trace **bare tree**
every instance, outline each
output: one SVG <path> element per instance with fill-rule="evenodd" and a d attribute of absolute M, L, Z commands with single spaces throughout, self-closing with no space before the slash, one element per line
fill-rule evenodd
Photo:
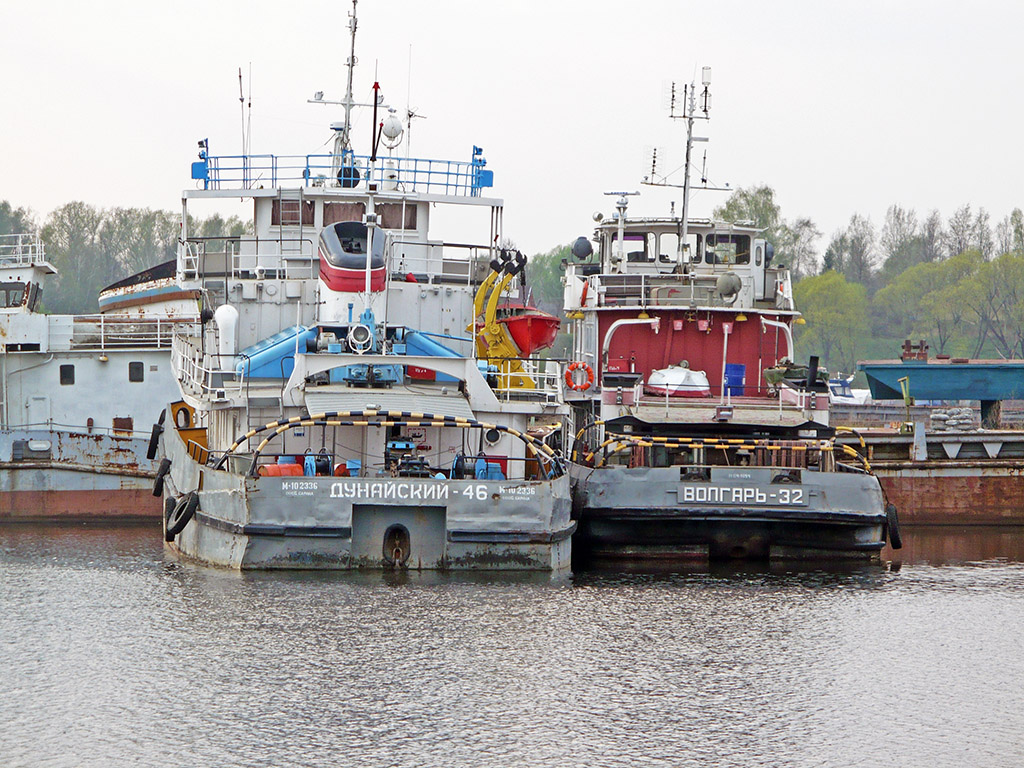
<path fill-rule="evenodd" d="M 1013 230 L 1009 215 L 998 223 L 995 228 L 995 239 L 996 249 L 998 254 L 1012 253 L 1014 248 L 1013 239 Z"/>
<path fill-rule="evenodd" d="M 943 229 L 941 216 L 937 210 L 933 210 L 924 221 L 920 229 L 920 235 L 922 254 L 922 260 L 928 262 L 940 261 L 944 258 L 943 243 L 945 236 Z"/>
<path fill-rule="evenodd" d="M 1012 232 L 1012 243 L 1011 250 L 1015 253 L 1024 253 L 1024 212 L 1019 208 L 1014 208 L 1009 217 L 1009 221 Z"/>
<path fill-rule="evenodd" d="M 988 213 L 984 208 L 980 208 L 974 222 L 972 244 L 988 261 L 992 258 L 995 246 L 990 225 L 990 217 Z"/>
<path fill-rule="evenodd" d="M 784 233 L 784 243 L 780 243 L 779 254 L 790 267 L 796 280 L 814 274 L 817 270 L 817 259 L 815 243 L 822 233 L 809 218 L 799 218 L 791 224 L 785 223 L 780 228 L 780 233 Z"/>
<path fill-rule="evenodd" d="M 916 214 L 912 209 L 904 209 L 898 205 L 893 205 L 888 208 L 880 237 L 880 243 L 884 260 L 882 270 L 883 281 L 887 282 L 910 267 L 922 261 L 922 247 Z"/>
<path fill-rule="evenodd" d="M 895 204 L 888 207 L 880 236 L 880 242 L 883 257 L 887 260 L 901 257 L 912 245 L 918 234 L 918 227 L 917 216 L 913 209 L 905 209 Z"/>
<path fill-rule="evenodd" d="M 845 272 L 848 279 L 866 286 L 870 284 L 874 274 L 875 264 L 875 233 L 874 228 L 869 219 L 858 214 L 853 214 L 847 229 L 849 249 L 849 260 Z"/>
<path fill-rule="evenodd" d="M 969 249 L 974 238 L 975 221 L 969 204 L 965 204 L 952 215 L 949 220 L 946 235 L 946 241 L 950 256 L 955 256 Z"/>

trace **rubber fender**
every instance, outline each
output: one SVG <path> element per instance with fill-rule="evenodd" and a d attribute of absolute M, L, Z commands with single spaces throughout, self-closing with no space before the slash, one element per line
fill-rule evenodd
<path fill-rule="evenodd" d="M 886 505 L 886 529 L 888 541 L 893 550 L 898 550 L 902 548 L 902 540 L 898 520 L 897 507 L 890 503 Z"/>
<path fill-rule="evenodd" d="M 153 489 L 153 497 L 159 497 L 163 495 L 164 479 L 171 466 L 171 460 L 165 457 L 161 462 L 157 471 Z"/>
<path fill-rule="evenodd" d="M 165 535 L 165 540 L 172 541 L 176 535 L 183 530 L 194 515 L 198 508 L 199 502 L 199 496 L 198 491 L 192 491 L 179 499 L 167 522 L 167 529 Z"/>
<path fill-rule="evenodd" d="M 168 524 L 175 509 L 176 508 L 178 499 L 172 495 L 168 495 L 164 502 L 164 519 L 165 541 L 169 542 L 173 540 L 174 536 L 167 536 L 167 530 Z"/>
<path fill-rule="evenodd" d="M 158 422 L 153 425 L 153 426 L 147 452 L 147 458 L 150 460 L 154 460 L 157 454 L 159 443 L 159 439 L 164 429 L 162 423 Z"/>

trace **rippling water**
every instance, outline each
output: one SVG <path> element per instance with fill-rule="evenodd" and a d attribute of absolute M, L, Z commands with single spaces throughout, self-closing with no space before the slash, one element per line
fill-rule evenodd
<path fill-rule="evenodd" d="M 589 573 L 568 578 L 235 573 L 184 565 L 164 556 L 158 531 L 140 528 L 0 527 L 0 766 L 202 765 L 207 766 L 878 766 L 1018 766 L 1024 763 L 1024 656 L 1024 532 L 907 531 L 902 562 L 842 571 L 768 572 L 755 569 L 656 575 Z"/>

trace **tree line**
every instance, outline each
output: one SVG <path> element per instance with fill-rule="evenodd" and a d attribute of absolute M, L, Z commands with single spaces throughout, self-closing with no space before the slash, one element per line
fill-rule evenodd
<path fill-rule="evenodd" d="M 879 229 L 865 216 L 856 213 L 819 248 L 820 230 L 809 217 L 784 218 L 772 187 L 760 186 L 737 190 L 712 215 L 721 221 L 755 221 L 775 247 L 777 264 L 786 264 L 793 274 L 795 299 L 808 324 L 797 327 L 798 355 L 802 363 L 811 354 L 819 354 L 832 371 L 854 372 L 858 360 L 895 357 L 904 338 L 927 339 L 933 353 L 967 357 L 1024 358 L 1024 214 L 1018 207 L 993 225 L 989 212 L 963 205 L 945 220 L 935 209 L 922 217 L 915 210 L 891 204 Z M 179 214 L 140 208 L 102 208 L 74 201 L 55 210 L 39 223 L 30 211 L 0 200 L 0 234 L 38 232 L 58 273 L 42 298 L 46 312 L 95 313 L 100 289 L 137 272 L 174 258 L 180 231 Z M 539 307 L 556 314 L 562 312 L 562 260 L 570 258 L 569 244 L 532 256 L 527 267 L 529 286 Z M 188 222 L 191 232 L 205 237 L 235 237 L 253 230 L 250 222 L 216 216 Z"/>
<path fill-rule="evenodd" d="M 140 271 L 175 258 L 180 231 L 180 215 L 166 211 L 136 208 L 101 208 L 78 201 L 68 203 L 53 211 L 40 223 L 27 208 L 15 208 L 9 201 L 0 201 L 0 234 L 37 233 L 43 242 L 47 258 L 58 271 L 47 286 L 43 296 L 43 311 L 65 313 L 89 313 L 98 311 L 98 295 L 103 288 Z M 251 225 L 235 217 L 224 218 L 215 215 L 205 219 L 189 219 L 189 232 L 206 237 L 234 237 L 251 231 Z"/>
<path fill-rule="evenodd" d="M 807 322 L 796 330 L 798 362 L 805 362 L 808 356 L 817 353 L 831 370 L 853 373 L 859 360 L 897 357 L 903 339 L 926 339 L 933 353 L 962 357 L 1024 358 L 1024 213 L 1017 207 L 996 223 L 985 209 L 964 204 L 945 219 L 936 209 L 924 215 L 897 204 L 889 206 L 879 229 L 867 216 L 856 213 L 820 247 L 821 232 L 809 217 L 784 218 L 772 187 L 764 185 L 736 190 L 712 216 L 726 222 L 751 221 L 765 230 L 765 238 L 775 246 L 775 263 L 789 266 L 794 282 L 794 299 Z M 560 262 L 570 256 L 567 244 L 531 258 L 528 271 L 535 294 L 546 309 L 561 311 Z"/>

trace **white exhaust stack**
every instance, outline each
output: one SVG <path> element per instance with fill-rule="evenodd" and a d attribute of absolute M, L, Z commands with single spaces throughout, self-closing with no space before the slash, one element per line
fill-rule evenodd
<path fill-rule="evenodd" d="M 239 313 L 235 307 L 225 304 L 217 308 L 214 313 L 214 318 L 218 331 L 219 368 L 223 371 L 234 370 L 236 362 L 235 358 L 237 346 L 237 328 Z"/>

